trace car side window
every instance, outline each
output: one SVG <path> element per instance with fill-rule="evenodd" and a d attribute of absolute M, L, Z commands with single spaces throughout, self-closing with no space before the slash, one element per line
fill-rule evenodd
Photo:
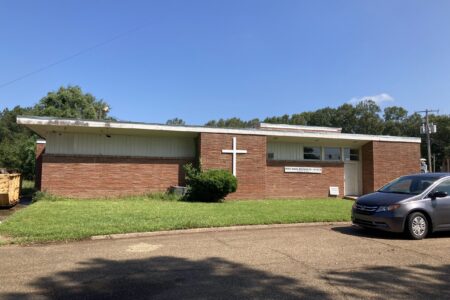
<path fill-rule="evenodd" d="M 418 194 L 424 191 L 433 184 L 433 181 L 425 179 L 416 179 L 411 182 L 410 192 Z"/>
<path fill-rule="evenodd" d="M 446 180 L 438 185 L 434 188 L 434 192 L 446 192 L 448 196 L 449 194 L 450 196 L 450 180 Z"/>

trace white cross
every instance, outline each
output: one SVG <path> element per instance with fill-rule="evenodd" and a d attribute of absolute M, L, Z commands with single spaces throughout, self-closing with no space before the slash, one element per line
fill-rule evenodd
<path fill-rule="evenodd" d="M 233 149 L 231 150 L 222 150 L 222 153 L 228 154 L 232 154 L 232 161 L 233 175 L 236 176 L 236 166 L 237 154 L 246 154 L 247 152 L 247 150 L 237 150 L 237 146 L 236 137 L 233 137 Z"/>

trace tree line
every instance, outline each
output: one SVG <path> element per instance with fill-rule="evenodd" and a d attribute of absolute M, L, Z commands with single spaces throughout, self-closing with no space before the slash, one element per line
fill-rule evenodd
<path fill-rule="evenodd" d="M 204 125 L 214 127 L 230 127 L 237 128 L 256 127 L 261 122 L 278 124 L 301 125 L 335 127 L 342 128 L 342 132 L 346 133 L 350 133 L 403 136 L 419 136 L 419 129 L 422 122 L 422 118 L 420 114 L 416 113 L 409 115 L 407 110 L 398 106 L 394 106 L 386 107 L 382 112 L 380 107 L 374 101 L 368 100 L 360 102 L 355 105 L 347 103 L 335 108 L 328 107 L 312 111 L 302 112 L 297 114 L 268 117 L 264 119 L 254 119 L 246 121 L 236 118 L 213 120 L 209 121 Z"/>
<path fill-rule="evenodd" d="M 57 117 L 90 119 L 97 120 L 106 119 L 110 120 L 114 119 L 109 115 L 109 104 L 103 100 L 99 99 L 88 93 L 84 93 L 79 86 L 67 86 L 51 92 L 41 99 L 33 107 L 23 107 L 17 106 L 11 109 L 5 108 L 0 112 L 0 168 L 18 169 L 28 179 L 34 179 L 35 157 L 35 142 L 38 136 L 23 126 L 17 124 L 15 118 L 19 115 L 50 116 Z M 204 125 L 212 127 L 243 128 L 255 128 L 261 122 L 280 124 L 340 127 L 344 133 L 349 133 L 420 137 L 424 138 L 420 133 L 420 127 L 423 122 L 423 117 L 417 113 L 409 114 L 407 110 L 398 106 L 387 107 L 382 110 L 375 102 L 369 100 L 354 104 L 346 103 L 336 108 L 328 107 L 312 111 L 268 117 L 264 119 L 243 120 L 237 117 L 209 121 Z M 437 125 L 438 132 L 432 135 L 432 151 L 436 158 L 436 166 L 440 166 L 445 158 L 450 158 L 450 115 L 430 115 L 430 121 Z M 169 125 L 185 125 L 185 121 L 175 117 L 165 123 Z M 426 157 L 426 144 L 422 142 L 422 156 Z"/>
<path fill-rule="evenodd" d="M 313 111 L 308 111 L 289 115 L 275 116 L 259 119 L 243 120 L 237 117 L 209 121 L 204 125 L 212 127 L 237 128 L 256 128 L 260 122 L 278 124 L 301 125 L 335 127 L 342 128 L 343 133 L 383 135 L 415 137 L 422 137 L 421 149 L 422 157 L 426 157 L 426 145 L 425 136 L 420 134 L 420 128 L 424 121 L 423 117 L 418 113 L 409 113 L 405 108 L 398 106 L 391 106 L 387 107 L 382 110 L 378 104 L 371 100 L 367 100 L 354 104 L 346 103 L 336 108 L 327 107 Z M 435 115 L 433 114 L 429 116 L 431 122 L 437 125 L 437 133 L 431 134 L 431 142 L 432 152 L 435 156 L 436 171 L 440 169 L 444 159 L 450 159 L 450 115 Z M 178 119 L 180 123 L 184 123 L 182 120 Z"/>
<path fill-rule="evenodd" d="M 295 114 L 269 117 L 261 119 L 242 120 L 238 118 L 232 118 L 207 121 L 206 126 L 217 127 L 246 128 L 257 127 L 260 122 L 278 124 L 301 125 L 336 127 L 342 128 L 342 133 L 350 133 L 384 135 L 415 137 L 422 137 L 421 149 L 422 157 L 426 157 L 426 142 L 423 135 L 420 134 L 420 126 L 424 123 L 424 119 L 420 114 L 415 112 L 410 114 L 405 108 L 398 106 L 391 106 L 387 107 L 382 110 L 378 104 L 371 100 L 367 100 L 354 104 L 346 103 L 336 108 L 328 107 L 323 108 L 313 111 L 308 111 Z M 435 115 L 433 114 L 429 116 L 430 122 L 437 125 L 437 133 L 431 134 L 431 151 L 434 155 L 435 161 L 431 162 L 437 165 L 435 169 L 439 171 L 445 160 L 450 158 L 450 115 Z"/>

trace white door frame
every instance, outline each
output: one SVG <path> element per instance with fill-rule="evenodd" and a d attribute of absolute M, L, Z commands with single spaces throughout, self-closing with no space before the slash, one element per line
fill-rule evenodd
<path fill-rule="evenodd" d="M 357 161 L 349 161 L 351 160 L 346 161 L 344 157 L 344 148 L 352 148 L 350 147 L 343 147 L 342 150 L 342 157 L 344 164 L 344 196 L 348 195 L 347 194 L 346 191 L 346 187 L 345 168 L 345 164 L 353 164 L 357 165 L 357 193 L 358 195 L 362 195 L 362 162 L 361 149 L 359 149 L 359 160 Z"/>

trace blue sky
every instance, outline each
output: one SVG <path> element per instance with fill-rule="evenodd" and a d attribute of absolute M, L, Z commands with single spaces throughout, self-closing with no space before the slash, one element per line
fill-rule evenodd
<path fill-rule="evenodd" d="M 10 1 L 0 0 L 0 108 L 32 105 L 47 93 L 63 85 L 79 85 L 86 91 L 110 103 L 113 116 L 123 120 L 151 122 L 165 122 L 168 118 L 179 117 L 191 124 L 202 124 L 209 120 L 236 116 L 244 119 L 296 113 L 340 104 L 373 95 L 383 105 L 401 105 L 412 111 L 427 108 L 440 109 L 441 113 L 450 113 L 450 1 L 333 0 L 325 1 L 249 1 L 195 1 Z M 8 82 L 80 52 L 85 52 L 66 61 L 12 83 Z"/>

